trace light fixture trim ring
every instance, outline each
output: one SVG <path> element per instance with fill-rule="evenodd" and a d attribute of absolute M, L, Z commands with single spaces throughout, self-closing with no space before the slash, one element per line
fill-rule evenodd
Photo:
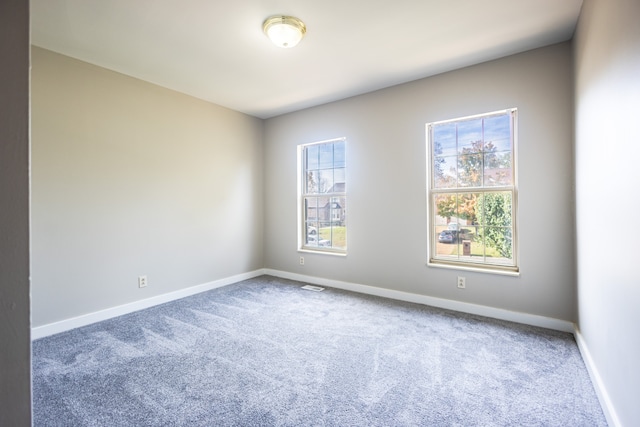
<path fill-rule="evenodd" d="M 280 47 L 287 48 L 297 45 L 306 33 L 306 25 L 298 18 L 286 15 L 275 15 L 267 18 L 263 23 L 263 32 L 271 39 L 273 43 Z M 296 40 L 284 43 L 280 43 L 273 38 L 269 33 L 269 30 L 278 25 L 282 25 L 296 30 L 299 34 Z"/>

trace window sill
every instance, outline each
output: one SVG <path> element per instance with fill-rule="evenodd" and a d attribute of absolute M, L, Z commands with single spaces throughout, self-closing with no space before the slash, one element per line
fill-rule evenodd
<path fill-rule="evenodd" d="M 327 255 L 343 257 L 344 257 L 348 256 L 346 252 L 341 252 L 325 250 L 318 250 L 310 248 L 300 248 L 299 247 L 298 252 L 303 253 L 309 253 Z"/>
<path fill-rule="evenodd" d="M 441 268 L 454 270 L 469 271 L 483 273 L 495 274 L 516 277 L 520 277 L 520 270 L 504 269 L 499 267 L 487 266 L 479 267 L 467 264 L 459 264 L 436 262 L 429 261 L 426 266 L 430 267 Z"/>

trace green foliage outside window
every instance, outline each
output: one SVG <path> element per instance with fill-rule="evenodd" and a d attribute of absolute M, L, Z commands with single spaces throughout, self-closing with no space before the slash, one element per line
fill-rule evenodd
<path fill-rule="evenodd" d="M 480 197 L 476 205 L 478 219 L 478 223 L 484 225 L 479 230 L 478 237 L 483 238 L 486 245 L 497 249 L 503 258 L 512 258 L 512 251 L 513 245 L 511 232 L 512 214 L 512 199 L 510 193 L 484 193 L 483 197 Z"/>

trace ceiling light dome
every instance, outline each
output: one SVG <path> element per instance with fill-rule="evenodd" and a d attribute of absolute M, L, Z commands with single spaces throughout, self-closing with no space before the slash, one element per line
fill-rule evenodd
<path fill-rule="evenodd" d="M 272 16 L 266 19 L 263 24 L 263 31 L 276 46 L 283 48 L 290 48 L 296 46 L 304 36 L 306 32 L 306 26 L 300 19 L 290 16 L 276 15 L 278 16 Z"/>

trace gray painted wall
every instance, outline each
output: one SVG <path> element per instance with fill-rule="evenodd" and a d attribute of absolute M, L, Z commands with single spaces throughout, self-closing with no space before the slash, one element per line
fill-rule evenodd
<path fill-rule="evenodd" d="M 572 56 L 570 43 L 563 43 L 333 103 L 270 119 L 265 122 L 265 261 L 268 268 L 472 303 L 571 321 L 576 319 L 575 301 L 572 144 Z M 517 277 L 427 267 L 425 123 L 492 111 L 510 107 L 519 108 L 519 185 L 521 276 Z M 346 257 L 305 254 L 305 265 L 300 267 L 297 249 L 296 145 L 343 136 L 347 138 L 348 253 Z M 466 276 L 466 290 L 456 289 L 456 275 Z"/>
<path fill-rule="evenodd" d="M 32 77 L 32 304 L 34 327 L 263 268 L 262 121 L 197 99 L 48 51 L 34 47 Z M 148 275 L 148 288 L 139 289 L 136 278 L 141 275 Z"/>
<path fill-rule="evenodd" d="M 577 250 L 579 328 L 622 426 L 640 426 L 640 409 L 638 394 L 640 386 L 640 367 L 637 362 L 640 351 L 640 303 L 640 281 L 638 274 L 640 247 L 635 231 L 640 204 L 638 185 L 640 181 L 640 128 L 637 123 L 640 105 L 640 2 L 633 0 L 612 0 L 607 2 L 588 0 L 584 3 L 575 39 L 575 90 L 576 124 L 575 135 Z M 618 237 L 616 230 L 630 230 Z"/>
<path fill-rule="evenodd" d="M 0 125 L 0 426 L 31 426 L 31 352 L 30 329 L 29 270 L 29 37 L 29 1 L 11 0 L 4 1 L 0 2 Z"/>

